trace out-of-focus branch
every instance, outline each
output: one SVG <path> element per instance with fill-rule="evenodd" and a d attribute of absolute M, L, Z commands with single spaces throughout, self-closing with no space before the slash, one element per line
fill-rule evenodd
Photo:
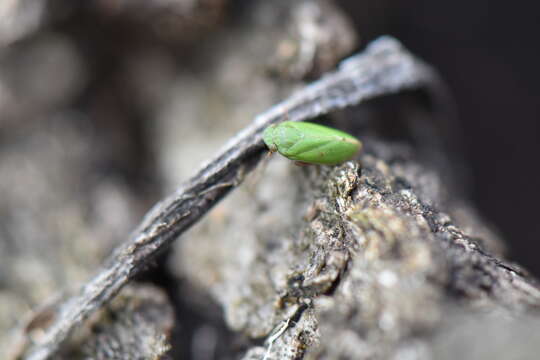
<path fill-rule="evenodd" d="M 91 280 L 80 289 L 79 293 L 61 305 L 52 325 L 46 329 L 39 342 L 26 352 L 26 359 L 37 360 L 48 359 L 58 350 L 74 328 L 109 301 L 162 250 L 198 220 L 231 190 L 241 184 L 246 174 L 255 167 L 266 150 L 261 140 L 262 131 L 268 126 L 287 118 L 292 121 L 302 121 L 342 108 L 353 106 L 368 99 L 401 91 L 406 89 L 425 88 L 437 91 L 439 81 L 432 69 L 414 57 L 393 38 L 383 37 L 370 44 L 363 53 L 345 60 L 335 72 L 328 74 L 276 106 L 257 116 L 252 124 L 234 137 L 216 157 L 210 161 L 192 178 L 174 193 L 157 204 L 149 212 L 130 238 L 115 251 L 110 258 Z"/>

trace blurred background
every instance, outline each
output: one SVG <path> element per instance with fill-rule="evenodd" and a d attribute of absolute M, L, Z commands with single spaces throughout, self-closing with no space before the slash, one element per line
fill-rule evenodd
<path fill-rule="evenodd" d="M 540 202 L 540 192 L 537 187 L 540 182 L 539 160 L 540 152 L 540 72 L 536 64 L 540 63 L 540 47 L 535 35 L 540 33 L 540 16 L 538 3 L 531 1 L 522 1 L 512 4 L 501 1 L 419 1 L 413 0 L 394 6 L 389 5 L 390 14 L 382 25 L 382 31 L 396 35 L 414 52 L 436 67 L 450 86 L 457 105 L 458 115 L 464 141 L 466 158 L 472 177 L 471 197 L 487 220 L 499 229 L 507 242 L 510 258 L 540 276 L 540 263 L 537 254 L 540 249 L 540 223 L 537 219 L 536 205 Z M 385 9 L 381 9 L 383 19 L 387 13 Z"/>
<path fill-rule="evenodd" d="M 293 27 L 306 16 L 321 16 L 299 11 L 289 17 L 291 2 L 278 0 L 269 5 L 263 1 L 235 0 L 121 0 L 53 1 L 17 0 L 0 2 L 0 289 L 18 289 L 14 292 L 0 292 L 0 307 L 25 311 L 59 287 L 85 280 L 115 245 L 122 241 L 152 204 L 192 174 L 201 162 L 213 155 L 226 140 L 249 122 L 253 115 L 290 94 L 294 87 L 333 67 L 339 59 L 363 48 L 371 40 L 385 33 L 397 37 L 405 46 L 439 70 L 455 97 L 464 153 L 471 182 L 467 193 L 489 223 L 499 230 L 507 244 L 510 259 L 540 276 L 540 263 L 537 259 L 540 235 L 536 204 L 540 203 L 538 156 L 540 152 L 540 47 L 537 37 L 540 32 L 540 14 L 537 2 L 467 1 L 437 1 L 343 0 L 324 2 L 323 10 L 329 29 L 338 29 L 309 70 L 299 61 L 289 67 L 287 56 L 293 36 L 303 32 Z M 27 303 L 17 300 L 23 293 Z"/>

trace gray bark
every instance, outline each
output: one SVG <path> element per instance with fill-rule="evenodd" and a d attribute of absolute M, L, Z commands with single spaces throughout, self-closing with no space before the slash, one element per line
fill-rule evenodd
<path fill-rule="evenodd" d="M 355 46 L 358 37 L 339 8 L 330 2 L 256 2 L 241 23 L 197 48 L 204 72 L 174 69 L 174 54 L 146 45 L 147 54 L 131 65 L 134 101 L 149 120 L 144 136 L 150 138 L 157 163 L 149 173 L 164 180 L 163 188 L 170 191 L 135 228 L 135 211 L 148 205 L 139 185 L 130 185 L 108 175 L 90 181 L 85 174 L 94 173 L 105 160 L 114 163 L 124 137 L 105 142 L 72 124 L 76 116 L 68 99 L 89 79 L 80 72 L 91 72 L 71 42 L 59 36 L 40 37 L 39 27 L 1 35 L 0 39 L 38 35 L 2 65 L 15 68 L 34 97 L 27 101 L 31 106 L 6 107 L 6 124 L 29 135 L 22 141 L 4 142 L 2 193 L 7 216 L 0 229 L 0 266 L 5 277 L 0 295 L 0 326 L 11 333 L 0 336 L 4 357 L 36 359 L 59 358 L 133 359 L 189 356 L 194 359 L 231 358 L 258 359 L 445 359 L 459 355 L 470 359 L 506 358 L 518 352 L 522 358 L 534 358 L 540 288 L 524 270 L 504 260 L 504 243 L 468 203 L 450 99 L 438 75 L 389 36 L 379 39 L 331 71 L 335 64 Z M 299 169 L 278 155 L 266 160 L 260 133 L 269 125 L 286 119 L 297 121 L 316 119 L 356 134 L 365 145 L 360 156 L 336 167 L 313 166 Z M 74 76 L 59 77 L 54 91 L 43 93 L 25 77 L 24 63 L 16 60 L 42 51 L 55 53 L 65 65 L 53 70 Z M 184 34 L 182 38 L 159 33 L 165 47 L 180 43 L 187 49 L 214 26 L 221 8 L 218 1 L 192 13 L 205 21 L 179 21 L 173 34 Z M 143 15 L 135 4 L 118 8 L 116 14 L 143 27 L 152 25 L 171 10 L 155 3 Z M 54 119 L 49 126 L 17 128 L 20 117 L 37 118 L 37 114 Z M 127 285 L 146 271 L 154 286 Z M 15 327 L 11 314 L 23 314 L 28 306 L 35 309 Z M 36 67 L 34 75 L 54 77 L 51 69 Z M 321 79 L 298 89 L 299 82 L 322 74 Z M 205 160 L 206 165 L 186 182 L 186 177 Z M 2 84 L 14 97 L 21 87 Z M 227 145 L 215 157 L 209 157 L 227 139 Z M 44 174 L 46 187 L 41 186 L 36 174 Z M 112 135 L 121 136 L 117 128 L 106 126 Z M 245 124 L 254 113 L 260 113 L 249 126 Z M 270 66 L 274 77 L 263 74 Z M 159 273 L 150 271 L 159 261 Z"/>

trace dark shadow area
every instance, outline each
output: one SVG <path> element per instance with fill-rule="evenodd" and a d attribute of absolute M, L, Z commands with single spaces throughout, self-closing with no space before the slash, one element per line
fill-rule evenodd
<path fill-rule="evenodd" d="M 353 1 L 339 1 L 353 18 L 364 43 L 381 34 L 387 33 L 396 36 L 410 49 L 438 69 L 451 88 L 457 107 L 467 164 L 471 173 L 472 189 L 470 196 L 484 216 L 499 229 L 507 242 L 510 257 L 536 274 L 540 274 L 540 264 L 536 255 L 540 249 L 540 224 L 537 220 L 537 205 L 540 201 L 538 156 L 540 152 L 540 69 L 540 48 L 537 37 L 540 32 L 540 4 L 529 0 L 515 5 L 500 1 L 415 1 L 399 2 L 383 1 L 369 4 Z"/>

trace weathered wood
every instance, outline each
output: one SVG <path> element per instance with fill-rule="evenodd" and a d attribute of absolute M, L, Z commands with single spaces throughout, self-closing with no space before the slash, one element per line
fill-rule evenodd
<path fill-rule="evenodd" d="M 376 41 L 368 47 L 364 53 L 346 60 L 335 73 L 327 75 L 282 103 L 256 117 L 253 124 L 232 139 L 222 152 L 205 166 L 186 184 L 181 187 L 172 195 L 155 206 L 148 214 L 129 240 L 117 249 L 97 275 L 82 288 L 79 294 L 62 305 L 52 325 L 46 331 L 40 342 L 29 351 L 28 359 L 36 360 L 49 358 L 67 338 L 73 328 L 106 303 L 162 250 L 207 212 L 213 205 L 241 183 L 245 176 L 260 159 L 264 151 L 261 140 L 261 133 L 267 126 L 287 117 L 290 121 L 300 121 L 316 117 L 334 110 L 354 105 L 377 96 L 392 94 L 401 90 L 433 86 L 437 78 L 431 69 L 406 52 L 396 40 L 386 37 Z"/>
<path fill-rule="evenodd" d="M 411 55 L 394 38 L 382 37 L 331 73 L 260 115 L 192 178 L 153 208 L 142 223 L 78 292 L 49 299 L 23 323 L 16 343 L 0 335 L 0 345 L 9 344 L 15 358 L 167 358 L 167 347 L 178 358 L 312 359 L 440 359 L 468 357 L 482 360 L 519 352 L 525 356 L 537 353 L 539 289 L 535 281 L 517 266 L 504 261 L 504 244 L 467 202 L 455 150 L 461 151 L 452 131 L 452 107 L 443 84 L 432 69 Z M 134 164 L 126 177 L 135 184 L 149 176 L 174 184 L 199 161 L 194 157 L 223 142 L 224 133 L 239 127 L 238 114 L 253 114 L 280 98 L 301 80 L 327 72 L 357 45 L 359 37 L 345 15 L 332 1 L 252 1 L 247 15 L 207 43 L 197 40 L 219 24 L 227 1 L 178 1 L 173 4 L 147 1 L 120 4 L 113 9 L 103 2 L 93 3 L 94 12 L 72 12 L 92 25 L 63 29 L 68 36 L 39 39 L 40 30 L 50 31 L 48 21 L 61 18 L 47 9 L 45 21 L 18 34 L 35 34 L 28 48 L 57 60 L 57 68 L 24 63 L 24 51 L 16 50 L 0 67 L 4 74 L 21 64 L 15 87 L 0 79 L 8 94 L 34 94 L 32 84 L 52 78 L 50 89 L 27 102 L 8 101 L 5 114 L 11 126 L 25 136 L 25 142 L 0 144 L 9 152 L 2 155 L 0 189 L 8 216 L 0 228 L 0 268 L 4 275 L 0 295 L 2 329 L 41 299 L 88 276 L 88 272 L 133 225 L 126 209 L 142 207 L 147 189 L 129 188 L 115 178 L 104 183 L 87 177 L 127 156 Z M 357 159 L 335 167 L 297 168 L 276 156 L 243 186 L 239 186 L 266 152 L 260 138 L 263 128 L 284 119 L 298 121 L 329 114 L 317 121 L 329 122 L 360 137 L 366 146 Z M 109 67 L 113 47 L 120 59 L 112 75 L 92 66 L 74 44 L 79 40 Z M 141 128 L 159 123 L 161 135 L 148 131 L 133 141 L 126 118 L 148 119 Z M 152 153 L 140 143 L 157 143 L 157 160 L 175 159 L 144 176 L 140 163 L 153 169 L 155 159 L 138 160 L 138 155 Z M 95 139 L 75 118 L 88 111 L 104 128 Z M 87 97 L 92 106 L 64 103 L 84 88 L 80 78 L 92 79 Z M 146 38 L 172 12 L 187 14 L 188 19 Z M 58 118 L 50 127 L 17 128 L 19 119 Z M 197 44 L 190 61 L 204 63 L 204 70 L 194 75 L 190 66 L 175 66 L 191 53 L 185 44 Z M 144 272 L 160 288 L 126 285 Z M 96 23 L 109 25 L 92 41 Z M 233 99 L 226 107 L 215 99 L 229 96 Z M 174 239 L 201 220 L 180 242 Z M 26 80 L 25 73 L 36 75 L 38 82 Z M 164 98 L 177 105 L 171 112 Z M 426 110 L 425 93 L 430 96 L 430 108 Z M 155 255 L 166 252 L 168 263 Z M 185 141 L 178 151 L 171 145 Z M 221 200 L 214 212 L 206 213 Z"/>

